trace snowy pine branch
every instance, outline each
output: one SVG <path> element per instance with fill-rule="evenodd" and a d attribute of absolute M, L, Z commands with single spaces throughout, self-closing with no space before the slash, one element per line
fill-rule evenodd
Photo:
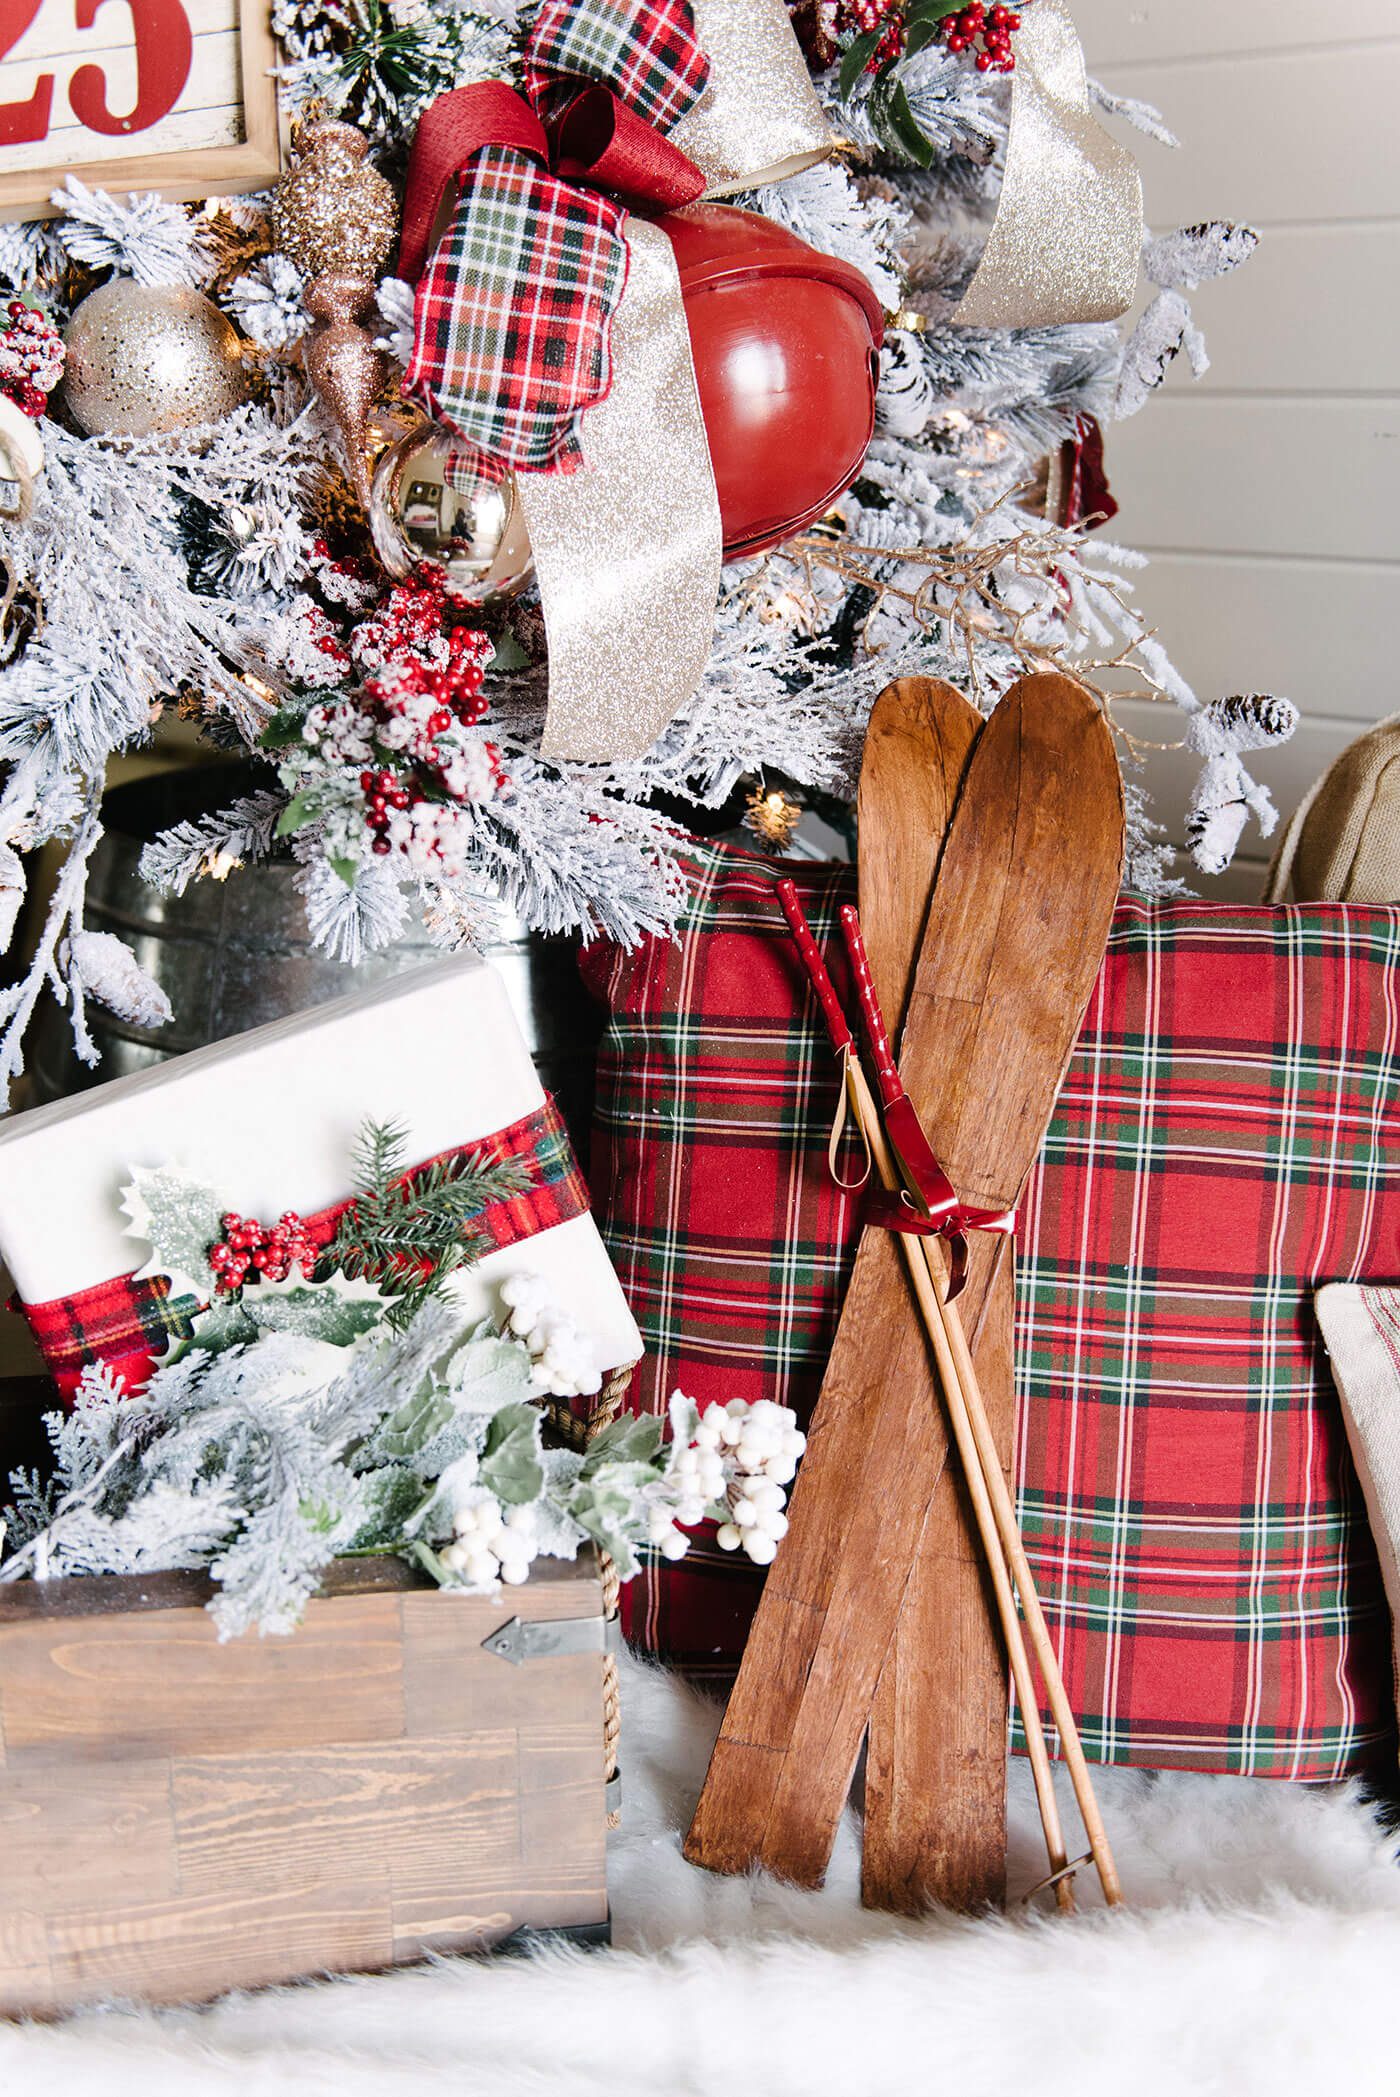
<path fill-rule="evenodd" d="M 163 893 L 180 897 L 195 878 L 212 873 L 219 879 L 237 865 L 265 858 L 272 849 L 279 817 L 286 804 L 286 796 L 275 790 L 263 790 L 236 800 L 222 811 L 172 826 L 144 847 L 139 864 L 140 877 Z"/>

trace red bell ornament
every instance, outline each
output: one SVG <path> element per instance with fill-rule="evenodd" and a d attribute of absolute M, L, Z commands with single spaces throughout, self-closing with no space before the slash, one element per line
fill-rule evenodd
<path fill-rule="evenodd" d="M 777 545 L 821 516 L 857 477 L 873 433 L 883 326 L 881 306 L 866 278 L 853 266 L 816 250 L 771 219 L 732 207 L 701 203 L 658 219 L 676 255 L 700 403 L 713 465 L 726 560 L 753 555 Z"/>

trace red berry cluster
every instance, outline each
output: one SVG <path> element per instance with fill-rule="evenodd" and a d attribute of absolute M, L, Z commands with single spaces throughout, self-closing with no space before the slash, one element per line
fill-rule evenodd
<path fill-rule="evenodd" d="M 27 416 L 37 419 L 45 412 L 48 396 L 62 375 L 64 355 L 62 337 L 43 314 L 16 297 L 6 307 L 6 323 L 0 331 L 0 391 L 13 400 Z"/>
<path fill-rule="evenodd" d="M 387 855 L 392 848 L 389 838 L 383 834 L 391 825 L 390 809 L 405 810 L 424 799 L 423 789 L 412 779 L 402 780 L 393 772 L 386 769 L 377 771 L 367 768 L 360 773 L 360 783 L 366 806 L 365 824 L 374 834 L 372 849 L 378 855 Z"/>
<path fill-rule="evenodd" d="M 898 56 L 903 46 L 904 24 L 902 0 L 841 0 L 836 21 L 839 30 L 867 34 L 885 25 L 884 35 L 866 63 L 865 72 L 875 72 L 886 61 Z"/>
<path fill-rule="evenodd" d="M 443 574 L 422 567 L 387 592 L 368 617 L 359 624 L 353 638 L 354 655 L 362 668 L 371 669 L 421 653 L 441 637 L 452 600 Z"/>
<path fill-rule="evenodd" d="M 969 4 L 956 13 L 945 17 L 941 27 L 942 39 L 950 53 L 974 52 L 977 70 L 1013 73 L 1016 61 L 1010 42 L 1011 34 L 1020 27 L 1021 15 L 1000 3 L 986 7 L 981 0 L 969 0 Z"/>
<path fill-rule="evenodd" d="M 406 810 L 427 798 L 424 785 L 413 776 L 412 766 L 421 767 L 436 790 L 456 799 L 450 775 L 461 754 L 438 740 L 457 723 L 466 728 L 478 724 L 489 708 L 483 690 L 485 668 L 494 652 L 488 636 L 460 626 L 447 632 L 448 662 L 434 667 L 417 658 L 391 664 L 365 684 L 367 704 L 382 726 L 394 725 L 392 733 L 381 738 L 388 747 L 398 746 L 411 767 L 403 777 L 388 769 L 361 771 L 360 782 L 366 805 L 366 826 L 375 834 L 372 850 L 382 856 L 390 851 L 391 810 Z"/>
<path fill-rule="evenodd" d="M 898 15 L 902 13 L 903 0 L 840 0 L 837 29 L 864 34 L 876 29 L 893 14 Z"/>
<path fill-rule="evenodd" d="M 312 541 L 309 565 L 325 598 L 354 612 L 362 611 L 372 604 L 382 585 L 371 573 L 367 563 L 354 555 L 340 557 L 334 556 L 324 535 L 316 535 Z"/>
<path fill-rule="evenodd" d="M 231 1212 L 222 1217 L 224 1238 L 211 1247 L 208 1257 L 220 1292 L 233 1293 L 242 1286 L 250 1275 L 275 1283 L 286 1279 L 294 1263 L 309 1275 L 319 1256 L 301 1218 L 294 1212 L 286 1212 L 271 1229 Z"/>

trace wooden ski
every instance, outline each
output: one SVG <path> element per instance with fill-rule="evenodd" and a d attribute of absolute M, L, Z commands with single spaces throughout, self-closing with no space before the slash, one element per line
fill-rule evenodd
<path fill-rule="evenodd" d="M 874 1743 L 874 1831 L 866 1895 L 898 1907 L 949 1889 L 964 1904 L 999 1891 L 1003 1851 L 1004 1666 L 989 1640 L 979 1564 L 951 1495 L 946 1515 L 936 1503 L 948 1448 L 941 1408 L 894 1244 L 875 1231 L 863 1239 L 793 1505 L 791 1528 L 766 1589 L 686 1852 L 697 1861 L 736 1871 L 756 1861 L 801 1884 L 819 1881 L 930 1512 L 929 1545 L 944 1586 L 919 1599 L 923 1627 L 901 1651 Z M 965 1198 L 991 1207 L 1013 1203 L 1039 1142 L 1096 973 L 1118 884 L 1122 843 L 1121 785 L 1108 727 L 1095 701 L 1071 680 L 1047 675 L 1024 680 L 1002 701 L 975 746 L 943 856 L 909 1005 L 901 1073 L 938 1152 Z M 960 1306 L 973 1335 L 990 1299 L 992 1248 L 975 1240 L 971 1279 Z M 928 1746 L 954 1725 L 959 1702 L 976 1710 L 964 1731 L 990 1771 Z M 977 1364 L 1009 1393 L 1009 1362 L 991 1350 Z"/>
<path fill-rule="evenodd" d="M 888 1358 L 871 1359 L 862 1305 L 903 1308 L 907 1290 L 897 1248 L 886 1231 L 865 1232 L 790 1513 L 791 1528 L 769 1578 L 685 1851 L 691 1860 L 717 1870 L 742 1871 L 759 1860 L 809 1884 L 821 1879 L 850 1783 L 883 1653 L 869 1654 L 848 1678 L 837 1645 L 821 1637 L 829 1608 L 859 1620 L 859 1587 L 846 1572 L 834 1594 L 846 1514 L 857 1505 L 876 1516 L 870 1547 L 878 1548 L 878 1503 L 892 1487 L 901 1461 L 896 1438 L 866 1437 L 860 1419 L 893 1376 L 905 1394 L 905 1432 L 916 1441 L 938 1415 L 938 1394 L 925 1343 L 910 1317 L 893 1319 Z M 888 874 L 870 903 L 884 924 L 898 924 L 910 957 L 897 982 L 877 978 L 877 989 L 891 1022 L 902 1012 L 944 839 L 981 719 L 955 687 L 935 680 L 907 679 L 890 686 L 877 700 L 867 731 L 860 787 L 859 819 Z M 828 1730 L 810 1672 L 830 1680 L 839 1722 Z M 872 1473 L 861 1489 L 839 1469 L 847 1451 L 872 1460 Z M 833 1450 L 835 1492 L 828 1488 L 821 1452 L 825 1443 Z M 793 1834 L 801 1828 L 808 1834 L 800 1855 Z"/>

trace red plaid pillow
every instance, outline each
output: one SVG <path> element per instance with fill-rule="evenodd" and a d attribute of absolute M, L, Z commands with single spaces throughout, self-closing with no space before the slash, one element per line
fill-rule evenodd
<path fill-rule="evenodd" d="M 1036 1172 L 1027 1188 L 1018 1253 L 1019 1498 L 1026 1538 L 1088 1753 L 1108 1761 L 1315 1779 L 1335 1778 L 1374 1759 L 1391 1735 L 1385 1600 L 1310 1300 L 1321 1281 L 1400 1277 L 1400 910 L 1330 905 L 1272 910 L 1125 901 Z M 815 1399 L 859 1228 L 858 1206 L 830 1183 L 825 1146 L 836 1097 L 833 1063 L 782 931 L 766 862 L 715 847 L 696 847 L 688 868 L 694 886 L 678 942 L 592 952 L 585 966 L 612 1010 L 600 1070 L 593 1185 L 603 1231 L 650 1352 L 634 1387 L 639 1406 L 660 1411 L 675 1384 L 698 1399 L 769 1395 L 807 1412 Z M 731 1670 L 757 1590 L 753 1572 L 703 1541 L 680 1567 L 657 1561 L 627 1590 L 633 1639 L 702 1673 Z M 852 894 L 851 870 L 787 864 L 821 943 L 832 951 L 837 907 Z"/>

